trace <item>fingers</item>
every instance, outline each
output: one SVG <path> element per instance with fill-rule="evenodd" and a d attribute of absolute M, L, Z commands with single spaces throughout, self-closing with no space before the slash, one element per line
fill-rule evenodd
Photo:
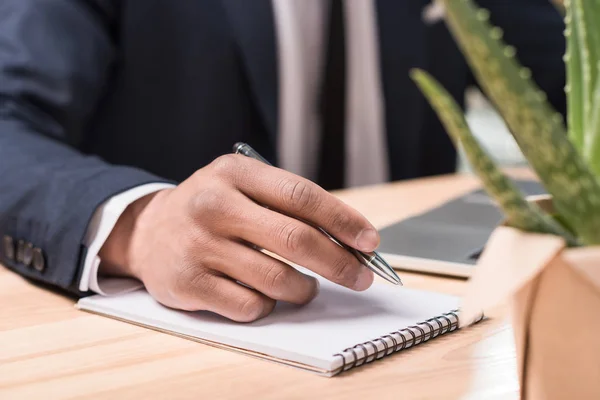
<path fill-rule="evenodd" d="M 270 298 L 297 304 L 308 304 L 318 293 L 319 286 L 317 280 L 300 272 L 288 265 L 276 259 L 239 243 L 231 242 L 228 248 L 229 254 L 223 258 L 223 262 L 218 266 L 219 270 L 232 278 L 252 287 Z"/>
<path fill-rule="evenodd" d="M 227 155 L 216 160 L 211 166 L 213 172 L 231 182 L 244 194 L 259 203 L 296 218 L 302 219 L 323 228 L 331 234 L 348 245 L 363 251 L 369 252 L 375 250 L 379 243 L 379 236 L 375 228 L 360 213 L 333 196 L 317 185 L 301 177 L 283 170 L 266 165 L 258 161 L 239 155 Z"/>
<path fill-rule="evenodd" d="M 294 263 L 305 267 L 331 281 L 358 291 L 365 290 L 371 286 L 374 278 L 373 273 L 361 264 L 356 257 L 333 242 L 318 230 L 300 221 L 256 205 L 246 206 L 246 212 L 234 229 L 237 236 L 246 241 L 252 243 L 281 256 Z"/>
<path fill-rule="evenodd" d="M 202 273 L 190 281 L 186 291 L 187 295 L 186 303 L 187 305 L 186 309 L 191 311 L 204 310 L 213 312 L 235 321 L 240 322 L 251 322 L 262 318 L 270 314 L 275 306 L 275 301 L 261 293 L 241 285 L 226 278 L 207 273 Z"/>

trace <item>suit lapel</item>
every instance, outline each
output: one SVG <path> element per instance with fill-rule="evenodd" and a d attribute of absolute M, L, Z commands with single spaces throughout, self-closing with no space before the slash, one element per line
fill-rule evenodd
<path fill-rule="evenodd" d="M 224 0 L 223 4 L 229 16 L 233 30 L 240 48 L 243 64 L 248 75 L 251 88 L 254 94 L 261 114 L 271 137 L 271 141 L 275 146 L 278 127 L 278 73 L 275 24 L 271 0 Z"/>

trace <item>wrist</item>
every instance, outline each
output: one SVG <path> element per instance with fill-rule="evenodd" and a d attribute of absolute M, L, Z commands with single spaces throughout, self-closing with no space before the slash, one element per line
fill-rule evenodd
<path fill-rule="evenodd" d="M 129 277 L 138 278 L 139 274 L 133 262 L 132 251 L 132 243 L 135 236 L 139 234 L 140 224 L 144 211 L 152 201 L 161 191 L 158 191 L 144 196 L 129 204 L 120 216 L 110 234 L 103 245 L 98 254 L 102 262 L 99 268 L 99 274 L 113 276 Z"/>

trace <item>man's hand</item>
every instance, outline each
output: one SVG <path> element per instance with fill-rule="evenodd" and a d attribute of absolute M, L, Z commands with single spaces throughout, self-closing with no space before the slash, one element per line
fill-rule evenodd
<path fill-rule="evenodd" d="M 142 281 L 151 295 L 158 301 L 169 307 L 186 310 L 208 310 L 237 321 L 252 321 L 270 314 L 277 300 L 301 304 L 310 302 L 318 292 L 318 282 L 286 264 L 254 249 L 253 245 L 263 248 L 292 262 L 301 265 L 334 282 L 359 291 L 367 289 L 373 283 L 373 274 L 352 255 L 334 243 L 310 224 L 320 226 L 346 244 L 363 251 L 374 251 L 380 239 L 373 226 L 356 211 L 308 180 L 240 155 L 225 155 L 201 169 L 174 189 L 164 190 L 142 198 L 128 207 L 100 252 L 103 262 L 102 273 L 135 277 Z"/>

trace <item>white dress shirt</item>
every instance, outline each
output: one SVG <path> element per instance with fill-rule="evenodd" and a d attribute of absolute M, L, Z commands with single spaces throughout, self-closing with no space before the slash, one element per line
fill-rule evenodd
<path fill-rule="evenodd" d="M 272 0 L 277 36 L 279 63 L 280 116 L 278 152 L 282 168 L 312 180 L 316 177 L 317 156 L 319 147 L 320 125 L 317 103 L 326 44 L 328 2 L 321 0 Z M 347 49 L 347 77 L 346 130 L 346 185 L 353 186 L 381 183 L 388 179 L 388 170 L 382 98 L 380 85 L 378 47 L 375 9 L 373 0 L 345 0 L 344 5 Z M 98 253 L 120 216 L 129 204 L 146 195 L 173 185 L 155 183 L 142 185 L 112 197 L 97 209 L 89 225 L 84 243 L 88 248 L 79 287 L 82 291 L 90 290 L 103 295 L 112 295 L 140 288 L 142 283 L 129 279 L 100 277 L 98 271 L 101 262 Z"/>

